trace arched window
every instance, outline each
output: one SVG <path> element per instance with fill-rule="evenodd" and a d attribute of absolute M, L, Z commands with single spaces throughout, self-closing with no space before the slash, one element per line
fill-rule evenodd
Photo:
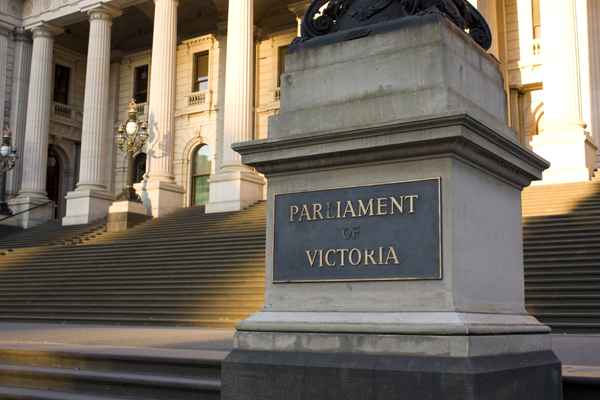
<path fill-rule="evenodd" d="M 134 183 L 138 183 L 141 182 L 146 171 L 146 163 L 147 155 L 144 153 L 139 153 L 135 158 L 133 163 L 134 175 Z"/>
<path fill-rule="evenodd" d="M 192 205 L 196 205 L 207 204 L 209 200 L 209 185 L 208 180 L 211 173 L 211 151 L 209 146 L 203 145 L 196 151 L 193 158 L 192 179 Z"/>

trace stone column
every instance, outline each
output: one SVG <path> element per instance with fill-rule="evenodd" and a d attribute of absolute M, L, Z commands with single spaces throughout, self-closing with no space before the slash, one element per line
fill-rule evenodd
<path fill-rule="evenodd" d="M 63 29 L 56 25 L 45 22 L 40 22 L 32 27 L 33 39 L 32 58 L 29 90 L 28 94 L 24 145 L 18 162 L 22 164 L 23 168 L 21 189 L 17 198 L 9 202 L 11 208 L 15 214 L 37 206 L 41 206 L 35 209 L 16 216 L 19 226 L 29 228 L 53 218 L 54 208 L 53 204 L 42 206 L 41 205 L 49 201 L 45 190 L 46 184 L 49 120 L 52 90 L 53 46 L 55 34 L 62 33 Z"/>
<path fill-rule="evenodd" d="M 510 88 L 510 114 L 511 128 L 519 133 L 519 139 L 520 143 L 526 146 L 525 139 L 524 129 L 523 125 L 522 104 L 523 92 L 521 88 Z"/>
<path fill-rule="evenodd" d="M 114 139 L 116 134 L 116 125 L 118 121 L 118 101 L 120 86 L 120 72 L 123 52 L 116 50 L 111 53 L 109 87 L 108 118 L 107 116 L 106 149 L 106 183 L 108 192 L 112 193 L 116 193 L 115 182 L 115 176 L 117 153 L 117 147 Z"/>
<path fill-rule="evenodd" d="M 23 158 L 22 153 L 24 148 L 27 106 L 27 100 L 32 58 L 32 42 L 31 33 L 22 27 L 16 27 L 13 31 L 14 50 L 13 73 L 12 79 L 11 98 L 10 126 L 13 133 L 13 142 L 17 147 L 21 159 Z M 21 180 L 23 168 L 23 163 L 18 161 L 9 176 L 7 183 L 7 194 L 11 197 L 16 196 L 21 187 Z"/>
<path fill-rule="evenodd" d="M 107 192 L 105 181 L 106 136 L 107 128 L 110 60 L 110 44 L 112 19 L 121 15 L 121 11 L 115 7 L 104 4 L 96 5 L 87 8 L 90 21 L 90 26 L 86 78 L 82 132 L 82 140 L 79 181 L 76 190 L 67 194 L 67 208 L 66 215 L 63 219 L 63 225 L 72 225 L 89 223 L 105 216 L 115 196 Z"/>
<path fill-rule="evenodd" d="M 0 122 L 3 126 L 1 130 L 3 131 L 5 127 L 4 124 L 4 110 L 6 87 L 6 79 L 8 52 L 8 41 L 12 28 L 11 26 L 0 21 L 0 110 L 2 110 L 2 115 L 0 115 Z M 8 180 L 8 174 L 0 174 L 0 181 L 4 179 Z M 1 182 L 7 188 L 6 182 Z"/>
<path fill-rule="evenodd" d="M 253 66 L 253 0 L 230 0 L 228 15 L 225 86 L 225 96 L 223 114 L 223 121 L 222 162 L 218 172 L 209 179 L 210 187 L 209 204 L 205 207 L 208 213 L 240 210 L 263 198 L 264 179 L 251 168 L 241 164 L 241 156 L 230 148 L 232 143 L 241 142 L 252 140 L 252 118 L 253 106 L 252 102 Z"/>
<path fill-rule="evenodd" d="M 292 3 L 287 5 L 287 8 L 296 15 L 297 27 L 297 37 L 301 36 L 301 22 L 304 15 L 307 9 L 311 2 L 304 0 L 298 2 Z"/>
<path fill-rule="evenodd" d="M 541 128 L 541 134 L 534 137 L 531 143 L 534 151 L 551 162 L 551 168 L 545 171 L 542 184 L 585 181 L 592 177 L 596 164 L 596 154 L 597 146 L 594 140 L 585 129 L 587 124 L 582 120 L 582 104 L 580 84 L 579 47 L 577 29 L 576 0 L 545 0 L 541 2 L 542 36 L 545 43 L 552 43 L 543 47 L 544 122 Z"/>
<path fill-rule="evenodd" d="M 499 59 L 500 59 L 498 41 L 498 36 L 497 15 L 496 11 L 497 9 L 496 0 L 471 0 L 470 3 L 477 8 L 477 9 L 482 15 L 488 24 L 490 28 L 492 35 L 492 45 L 488 51 Z"/>
<path fill-rule="evenodd" d="M 184 189 L 175 183 L 173 168 L 175 131 L 176 64 L 177 38 L 177 12 L 178 2 L 174 0 L 155 0 L 155 7 L 149 101 L 149 139 L 147 155 L 147 175 L 143 183 L 143 190 L 140 194 L 145 205 L 155 218 L 169 213 L 183 206 L 183 199 Z"/>
<path fill-rule="evenodd" d="M 600 65 L 600 24 L 597 23 L 600 21 L 600 3 L 596 0 L 587 0 L 587 28 L 588 38 L 589 82 L 590 109 L 591 113 L 588 125 L 588 129 L 594 138 L 596 143 L 600 143 L 600 70 L 597 65 Z M 597 167 L 600 168 L 600 155 L 598 155 Z"/>

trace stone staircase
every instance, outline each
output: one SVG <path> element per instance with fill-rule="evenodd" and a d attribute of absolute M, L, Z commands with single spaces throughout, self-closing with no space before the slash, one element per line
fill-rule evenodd
<path fill-rule="evenodd" d="M 145 399 L 218 400 L 220 396 L 221 380 L 221 362 L 228 352 L 216 351 L 136 348 L 46 344 L 24 344 L 5 342 L 0 342 L 0 399 L 59 400 L 106 400 Z"/>
<path fill-rule="evenodd" d="M 230 327 L 260 309 L 264 299 L 264 270 L 266 203 L 261 202 L 240 212 L 205 214 L 203 206 L 180 209 L 164 217 L 155 219 L 123 232 L 104 232 L 105 221 L 73 227 L 62 227 L 56 220 L 0 239 L 0 322 L 34 322 L 221 327 Z"/>
<path fill-rule="evenodd" d="M 522 196 L 523 206 L 523 222 L 525 277 L 525 297 L 526 309 L 542 322 L 551 327 L 553 333 L 600 333 L 600 180 L 595 178 L 589 182 L 554 185 L 533 186 L 525 189 Z"/>

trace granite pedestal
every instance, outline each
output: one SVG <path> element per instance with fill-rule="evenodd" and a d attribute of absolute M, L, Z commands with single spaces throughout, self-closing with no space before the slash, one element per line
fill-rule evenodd
<path fill-rule="evenodd" d="M 557 399 L 561 397 L 561 366 L 551 349 L 550 330 L 524 310 L 523 258 L 521 216 L 521 189 L 542 176 L 549 163 L 518 143 L 518 135 L 507 126 L 505 93 L 498 63 L 458 28 L 436 13 L 403 29 L 294 53 L 286 58 L 286 72 L 281 76 L 281 111 L 269 120 L 269 138 L 234 145 L 245 163 L 268 177 L 268 192 L 265 306 L 238 325 L 234 349 L 223 363 L 223 399 L 431 399 Z M 439 191 L 422 189 L 414 182 L 436 182 Z M 285 199 L 287 210 L 277 211 Z M 377 237 L 381 245 L 369 241 Z"/>

